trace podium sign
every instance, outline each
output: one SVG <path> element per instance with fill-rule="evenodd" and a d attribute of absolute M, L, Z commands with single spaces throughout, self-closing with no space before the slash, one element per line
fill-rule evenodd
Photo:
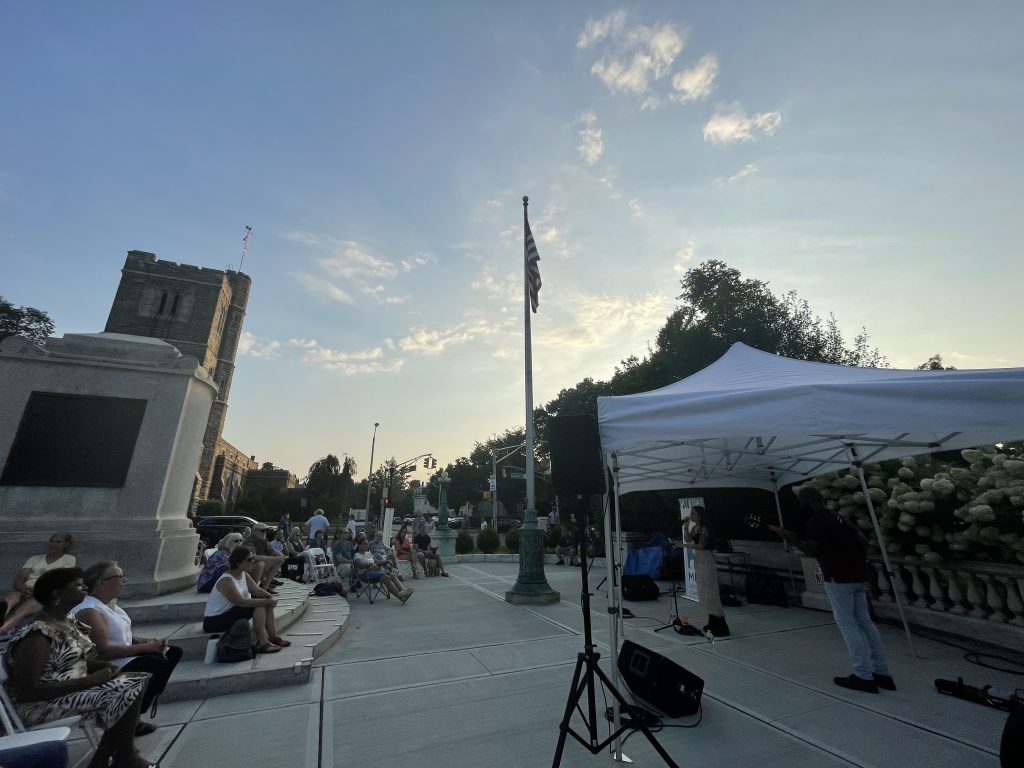
<path fill-rule="evenodd" d="M 684 551 L 684 580 L 685 590 L 684 597 L 693 601 L 699 601 L 695 567 L 695 554 L 693 549 L 686 547 Z M 678 499 L 681 521 L 689 517 L 691 509 L 696 506 L 705 507 L 703 497 L 688 497 Z"/>

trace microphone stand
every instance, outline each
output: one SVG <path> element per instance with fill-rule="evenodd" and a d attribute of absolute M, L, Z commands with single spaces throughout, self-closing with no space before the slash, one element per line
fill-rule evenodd
<path fill-rule="evenodd" d="M 559 737 L 551 768 L 559 768 L 567 737 L 571 735 L 593 755 L 600 753 L 624 732 L 633 728 L 639 729 L 670 768 L 680 768 L 660 744 L 646 724 L 636 718 L 629 724 L 623 724 L 606 739 L 601 742 L 598 735 L 598 718 L 596 708 L 596 678 L 616 700 L 621 708 L 628 711 L 630 705 L 599 666 L 600 655 L 597 651 L 592 636 L 588 569 L 584 563 L 581 569 L 581 601 L 584 629 L 584 651 L 578 654 L 576 665 L 563 717 L 559 729 Z M 575 499 L 579 529 L 577 543 L 581 542 L 585 553 L 585 530 L 589 522 L 589 510 L 583 496 L 577 495 Z M 585 693 L 587 701 L 586 713 L 580 710 L 587 732 L 582 735 L 573 728 L 570 721 Z"/>

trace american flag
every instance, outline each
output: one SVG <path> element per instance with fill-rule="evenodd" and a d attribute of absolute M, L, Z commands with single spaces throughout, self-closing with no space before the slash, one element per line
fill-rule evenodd
<path fill-rule="evenodd" d="M 542 283 L 538 263 L 540 259 L 533 235 L 527 220 L 525 232 L 526 265 L 528 277 L 530 298 L 532 310 L 536 314 L 539 304 L 539 291 L 542 287 Z"/>

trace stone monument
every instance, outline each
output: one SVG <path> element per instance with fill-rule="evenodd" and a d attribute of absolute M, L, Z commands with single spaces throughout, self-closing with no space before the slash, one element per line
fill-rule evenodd
<path fill-rule="evenodd" d="M 72 532 L 75 556 L 82 568 L 102 559 L 118 560 L 129 578 L 125 595 L 140 596 L 173 591 L 193 584 L 198 568 L 193 564 L 199 539 L 186 518 L 194 478 L 217 389 L 212 376 L 193 356 L 182 356 L 174 346 L 155 338 L 104 333 L 67 335 L 49 340 L 44 347 L 17 336 L 0 341 L 0 520 L 0 574 L 10 578 L 29 556 L 44 552 L 47 538 L 58 529 Z"/>

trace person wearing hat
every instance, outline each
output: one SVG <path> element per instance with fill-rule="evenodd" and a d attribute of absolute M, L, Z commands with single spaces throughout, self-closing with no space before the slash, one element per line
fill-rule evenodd
<path fill-rule="evenodd" d="M 307 528 L 307 544 L 310 546 L 316 546 L 314 542 L 318 531 L 323 531 L 325 534 L 330 524 L 324 513 L 323 509 L 317 509 L 311 517 L 306 521 L 305 525 Z"/>
<path fill-rule="evenodd" d="M 286 558 L 271 547 L 266 535 L 270 528 L 265 524 L 259 521 L 253 528 L 252 535 L 243 543 L 252 551 L 256 565 L 252 575 L 258 586 L 272 594 L 276 594 L 274 587 L 279 586 L 283 583 L 275 578 Z"/>

